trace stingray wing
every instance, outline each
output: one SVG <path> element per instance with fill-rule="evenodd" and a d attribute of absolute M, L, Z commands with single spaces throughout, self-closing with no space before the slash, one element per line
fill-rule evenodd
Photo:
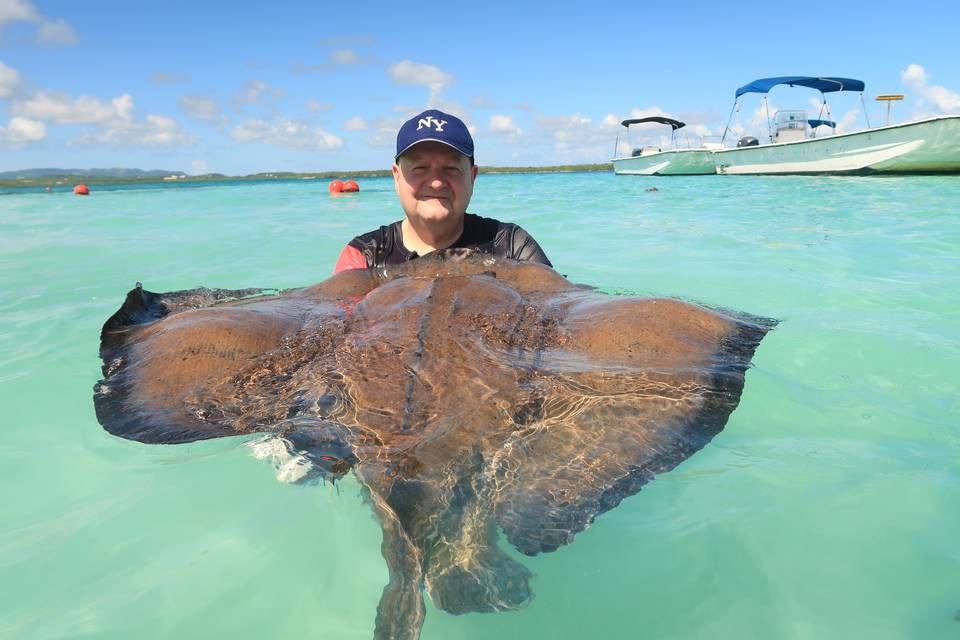
<path fill-rule="evenodd" d="M 596 516 L 614 507 L 659 473 L 670 470 L 705 445 L 722 428 L 739 401 L 745 373 L 755 349 L 774 321 L 742 320 L 673 300 L 641 300 L 592 297 L 571 307 L 563 325 L 568 337 L 564 348 L 545 352 L 535 385 L 538 395 L 533 414 L 527 407 L 523 423 L 505 444 L 498 472 L 498 489 L 495 499 L 496 518 L 511 542 L 526 555 L 555 550 L 588 526 Z"/>
<path fill-rule="evenodd" d="M 304 358 L 317 356 L 331 340 L 350 303 L 344 301 L 367 292 L 374 284 L 367 272 L 347 272 L 310 288 L 285 292 L 280 295 L 243 298 L 262 290 L 250 289 L 236 291 L 199 289 L 160 294 L 137 288 L 129 292 L 123 305 L 104 325 L 100 339 L 104 378 L 95 387 L 94 401 L 98 420 L 111 434 L 147 443 L 171 444 L 265 430 L 295 413 L 300 399 L 289 380 L 293 370 L 309 364 Z"/>

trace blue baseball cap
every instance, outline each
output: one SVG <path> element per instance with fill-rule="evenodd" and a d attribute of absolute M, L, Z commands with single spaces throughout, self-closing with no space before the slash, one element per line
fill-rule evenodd
<path fill-rule="evenodd" d="M 457 117 L 435 109 L 429 109 L 406 121 L 401 127 L 397 135 L 396 160 L 411 147 L 421 142 L 428 141 L 440 142 L 449 146 L 467 157 L 474 158 L 474 145 L 472 137 L 464 122 Z"/>

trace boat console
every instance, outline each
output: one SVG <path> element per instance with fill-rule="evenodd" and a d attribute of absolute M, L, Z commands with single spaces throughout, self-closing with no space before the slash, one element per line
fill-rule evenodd
<path fill-rule="evenodd" d="M 661 152 L 661 148 L 654 146 L 649 145 L 638 148 L 633 149 L 632 153 L 632 157 L 646 156 L 652 154 Z"/>
<path fill-rule="evenodd" d="M 780 110 L 775 113 L 774 117 L 774 121 L 776 129 L 773 138 L 773 142 L 777 143 L 801 140 L 806 139 L 807 119 L 805 110 Z"/>

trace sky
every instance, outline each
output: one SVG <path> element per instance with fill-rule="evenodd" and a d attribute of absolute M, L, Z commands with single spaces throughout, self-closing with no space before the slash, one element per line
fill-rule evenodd
<path fill-rule="evenodd" d="M 0 171 L 40 167 L 73 168 L 121 167 L 235 175 L 275 171 L 309 172 L 390 168 L 397 129 L 404 120 L 427 108 L 439 108 L 464 118 L 474 136 L 480 166 L 535 166 L 608 161 L 619 147 L 669 143 L 668 129 L 645 125 L 623 141 L 623 118 L 662 114 L 684 120 L 690 141 L 724 132 L 737 88 L 757 78 L 787 75 L 819 75 L 855 78 L 867 83 L 862 105 L 858 92 L 827 95 L 838 132 L 885 123 L 885 106 L 874 99 L 878 94 L 903 93 L 907 98 L 893 106 L 893 122 L 946 113 L 960 114 L 960 2 L 918 0 L 908 3 L 686 2 L 654 3 L 387 2 L 343 3 L 274 1 L 269 3 L 179 2 L 0 0 Z M 820 111 L 820 94 L 804 88 L 776 87 L 767 97 L 749 95 L 733 118 L 734 135 L 766 133 L 766 110 L 801 108 L 814 118 Z"/>

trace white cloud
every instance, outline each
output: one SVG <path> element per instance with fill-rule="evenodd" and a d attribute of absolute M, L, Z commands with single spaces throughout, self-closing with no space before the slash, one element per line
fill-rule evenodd
<path fill-rule="evenodd" d="M 631 126 L 631 133 L 641 137 L 648 137 L 654 134 L 663 134 L 663 129 L 666 125 L 655 123 L 644 123 Z M 659 116 L 670 117 L 663 109 L 658 106 L 652 106 L 644 108 L 634 108 L 630 111 L 629 118 L 634 119 L 655 116 Z M 609 117 L 604 120 L 604 124 L 610 125 Z M 619 121 L 615 124 L 619 125 Z"/>
<path fill-rule="evenodd" d="M 130 119 L 133 101 L 129 93 L 119 96 L 108 103 L 94 97 L 83 95 L 73 98 L 63 92 L 39 92 L 30 97 L 14 101 L 10 109 L 14 114 L 58 124 L 92 124 L 105 125 L 113 121 Z"/>
<path fill-rule="evenodd" d="M 663 116 L 670 117 L 663 109 L 658 106 L 651 106 L 644 108 L 633 108 L 630 113 L 630 118 L 640 118 L 654 116 Z"/>
<path fill-rule="evenodd" d="M 816 118 L 833 120 L 837 126 L 834 128 L 823 126 L 816 130 L 817 138 L 838 133 L 842 133 L 852 131 L 856 129 L 861 112 L 859 107 L 855 106 L 851 108 L 841 117 L 837 119 L 836 114 L 828 114 L 827 110 L 822 110 L 823 100 L 816 97 L 812 97 L 807 100 L 811 110 L 807 113 L 808 119 L 812 119 Z"/>
<path fill-rule="evenodd" d="M 112 100 L 111 104 L 120 120 L 123 122 L 130 122 L 133 118 L 133 98 L 128 94 L 124 94 Z M 153 116 L 148 116 L 149 118 Z"/>
<path fill-rule="evenodd" d="M 368 139 L 368 143 L 374 147 L 391 147 L 395 145 L 397 133 L 400 127 L 409 116 L 405 115 L 401 118 L 380 118 L 370 123 L 370 128 L 372 133 Z"/>
<path fill-rule="evenodd" d="M 151 114 L 146 117 L 146 123 L 141 129 L 139 143 L 144 144 L 174 144 L 185 141 L 190 138 L 184 134 L 175 120 L 165 116 L 155 115 Z"/>
<path fill-rule="evenodd" d="M 901 82 L 908 86 L 921 86 L 925 85 L 929 77 L 923 67 L 917 64 L 910 64 L 905 70 L 901 72 Z"/>
<path fill-rule="evenodd" d="M 746 122 L 742 122 L 739 111 L 730 125 L 728 141 L 732 135 L 735 139 L 746 135 L 756 137 L 762 143 L 769 142 L 771 133 L 772 118 L 780 108 L 768 98 L 766 106 L 762 103 L 747 117 Z"/>
<path fill-rule="evenodd" d="M 34 22 L 42 20 L 42 17 L 30 3 L 23 0 L 0 0 L 0 24 L 7 22 L 26 21 Z"/>
<path fill-rule="evenodd" d="M 842 133 L 856 130 L 858 128 L 858 123 L 866 124 L 861 119 L 861 110 L 857 107 L 853 107 L 839 119 L 836 122 L 836 127 L 833 131 L 836 133 Z"/>
<path fill-rule="evenodd" d="M 665 148 L 670 148 L 671 139 L 668 133 L 670 127 L 657 123 L 644 123 L 631 126 L 628 136 L 620 123 L 622 121 L 610 114 L 602 121 L 603 127 L 612 128 L 620 127 L 617 133 L 627 138 L 634 147 L 649 145 Z M 645 108 L 632 108 L 629 114 L 629 118 L 634 119 L 655 116 L 671 117 L 659 106 L 650 106 Z"/>
<path fill-rule="evenodd" d="M 350 48 L 340 48 L 330 52 L 328 58 L 329 62 L 314 64 L 295 63 L 292 67 L 293 73 L 327 73 L 333 71 L 339 66 L 352 66 L 362 64 L 368 64 L 375 61 L 372 57 L 368 56 L 361 57 L 356 51 Z"/>
<path fill-rule="evenodd" d="M 614 142 L 618 135 L 623 139 L 623 129 L 619 124 L 620 119 L 610 113 L 597 124 L 592 119 L 579 113 L 570 115 L 550 116 L 541 116 L 537 118 L 538 134 L 551 142 L 553 147 L 551 152 L 552 160 L 563 163 L 606 162 L 614 151 Z"/>
<path fill-rule="evenodd" d="M 231 136 L 236 140 L 242 142 L 260 141 L 264 143 L 287 148 L 307 148 L 312 147 L 324 150 L 330 150 L 340 148 L 343 144 L 342 139 L 318 128 L 314 128 L 305 123 L 283 118 L 279 118 L 271 122 L 260 119 L 252 119 L 237 126 L 231 132 Z"/>
<path fill-rule="evenodd" d="M 329 111 L 332 109 L 332 105 L 328 103 L 322 103 L 316 100 L 311 99 L 307 101 L 307 109 L 312 113 L 316 113 L 322 111 Z"/>
<path fill-rule="evenodd" d="M 7 98 L 13 95 L 16 91 L 20 82 L 20 77 L 18 72 L 14 69 L 6 65 L 0 60 L 0 98 Z"/>
<path fill-rule="evenodd" d="M 360 131 L 368 129 L 370 127 L 367 123 L 362 117 L 358 116 L 354 116 L 347 121 L 344 125 L 344 128 L 349 131 Z"/>
<path fill-rule="evenodd" d="M 940 85 L 929 85 L 930 76 L 920 64 L 910 64 L 901 74 L 901 82 L 909 88 L 916 92 L 919 96 L 916 106 L 917 115 L 937 115 L 951 113 L 955 113 L 960 110 L 960 94 L 950 90 Z"/>
<path fill-rule="evenodd" d="M 538 126 L 552 138 L 555 152 L 559 158 L 566 162 L 580 162 L 606 160 L 610 152 L 609 135 L 603 122 L 599 127 L 593 124 L 591 119 L 580 114 L 573 114 L 566 116 L 543 116 L 538 118 Z"/>
<path fill-rule="evenodd" d="M 351 49 L 337 49 L 330 53 L 330 60 L 332 64 L 350 65 L 359 64 L 360 59 L 357 53 Z"/>
<path fill-rule="evenodd" d="M 405 85 L 426 86 L 430 88 L 428 104 L 435 105 L 440 97 L 439 95 L 443 90 L 454 82 L 454 77 L 435 66 L 431 65 L 416 63 L 409 60 L 405 60 L 390 65 L 388 69 L 390 77 L 395 83 Z"/>
<path fill-rule="evenodd" d="M 390 65 L 389 70 L 391 78 L 398 84 L 430 86 L 436 84 L 446 87 L 453 82 L 453 77 L 432 65 L 415 63 L 410 60 L 406 60 Z"/>
<path fill-rule="evenodd" d="M 375 44 L 376 40 L 370 36 L 332 36 L 324 39 L 321 43 L 325 46 L 367 46 Z"/>
<path fill-rule="evenodd" d="M 109 101 L 104 101 L 98 98 L 84 95 L 74 98 L 61 92 L 40 92 L 28 98 L 14 101 L 10 107 L 13 113 L 24 118 L 62 125 L 93 125 L 97 129 L 93 131 L 84 131 L 77 142 L 83 144 L 142 145 L 161 145 L 190 144 L 195 141 L 195 136 L 185 133 L 173 119 L 163 116 L 150 114 L 141 122 L 134 120 L 134 99 L 128 94 L 123 94 Z"/>
<path fill-rule="evenodd" d="M 471 99 L 470 104 L 470 108 L 487 109 L 491 109 L 496 108 L 496 103 L 487 96 L 485 95 L 478 95 Z"/>
<path fill-rule="evenodd" d="M 242 104 L 255 104 L 261 101 L 261 98 L 265 96 L 282 97 L 286 94 L 282 90 L 271 87 L 265 82 L 258 80 L 250 80 L 241 91 L 236 94 L 236 101 Z"/>
<path fill-rule="evenodd" d="M 185 146 L 195 143 L 197 139 L 195 135 L 184 132 L 176 121 L 168 117 L 151 114 L 146 116 L 144 122 L 137 122 L 130 120 L 120 120 L 112 122 L 96 131 L 91 132 L 85 131 L 76 142 L 80 144 L 107 144 L 117 146 L 136 146 L 140 145 L 157 146 L 172 146 L 176 145 Z"/>
<path fill-rule="evenodd" d="M 73 44 L 77 43 L 77 37 L 72 27 L 62 19 L 51 20 L 39 13 L 33 5 L 25 0 L 0 0 L 0 27 L 9 22 L 31 22 L 39 24 L 36 40 L 41 43 L 48 44 Z"/>
<path fill-rule="evenodd" d="M 208 165 L 206 161 L 200 159 L 196 159 L 191 162 L 191 167 L 194 175 L 199 175 L 209 173 Z"/>
<path fill-rule="evenodd" d="M 637 146 L 641 144 L 651 144 L 664 149 L 671 148 L 674 144 L 679 148 L 692 147 L 698 147 L 706 136 L 718 136 L 722 134 L 723 128 L 715 131 L 701 121 L 711 118 L 709 112 L 689 112 L 678 114 L 668 113 L 658 106 L 651 106 L 644 108 L 635 108 L 631 110 L 629 118 L 638 118 L 657 116 L 668 117 L 685 122 L 685 127 L 677 130 L 675 142 L 672 136 L 672 131 L 669 126 L 657 123 L 648 123 L 631 126 L 630 140 Z M 620 123 L 611 113 L 605 120 L 604 124 Z M 751 126 L 759 132 L 760 126 L 760 120 L 751 119 Z M 761 109 L 755 113 L 762 114 L 765 112 Z M 766 126 L 764 118 L 763 123 L 764 131 Z"/>
<path fill-rule="evenodd" d="M 702 137 L 713 135 L 713 131 L 707 126 L 702 124 L 696 123 L 698 124 L 692 124 L 687 126 L 687 129 L 696 135 Z"/>
<path fill-rule="evenodd" d="M 56 44 L 69 45 L 76 44 L 78 40 L 77 36 L 72 27 L 61 19 L 54 21 L 47 21 L 42 23 L 38 32 L 37 41 L 46 44 Z"/>
<path fill-rule="evenodd" d="M 219 105 L 215 100 L 193 95 L 182 95 L 179 100 L 179 105 L 187 114 L 191 118 L 200 122 L 211 124 L 217 124 L 223 122 L 224 118 Z"/>
<path fill-rule="evenodd" d="M 11 119 L 6 127 L 0 126 L 0 145 L 18 147 L 30 142 L 41 140 L 46 137 L 46 127 L 44 123 L 26 118 L 22 117 L 15 117 Z"/>
<path fill-rule="evenodd" d="M 171 74 L 160 72 L 151 75 L 149 79 L 153 82 L 159 84 L 172 84 L 181 83 L 189 81 L 189 76 L 184 75 Z"/>
<path fill-rule="evenodd" d="M 513 120 L 512 115 L 494 114 L 489 118 L 489 128 L 490 132 L 503 136 L 503 142 L 508 143 L 515 143 L 520 135 L 524 132 Z"/>

